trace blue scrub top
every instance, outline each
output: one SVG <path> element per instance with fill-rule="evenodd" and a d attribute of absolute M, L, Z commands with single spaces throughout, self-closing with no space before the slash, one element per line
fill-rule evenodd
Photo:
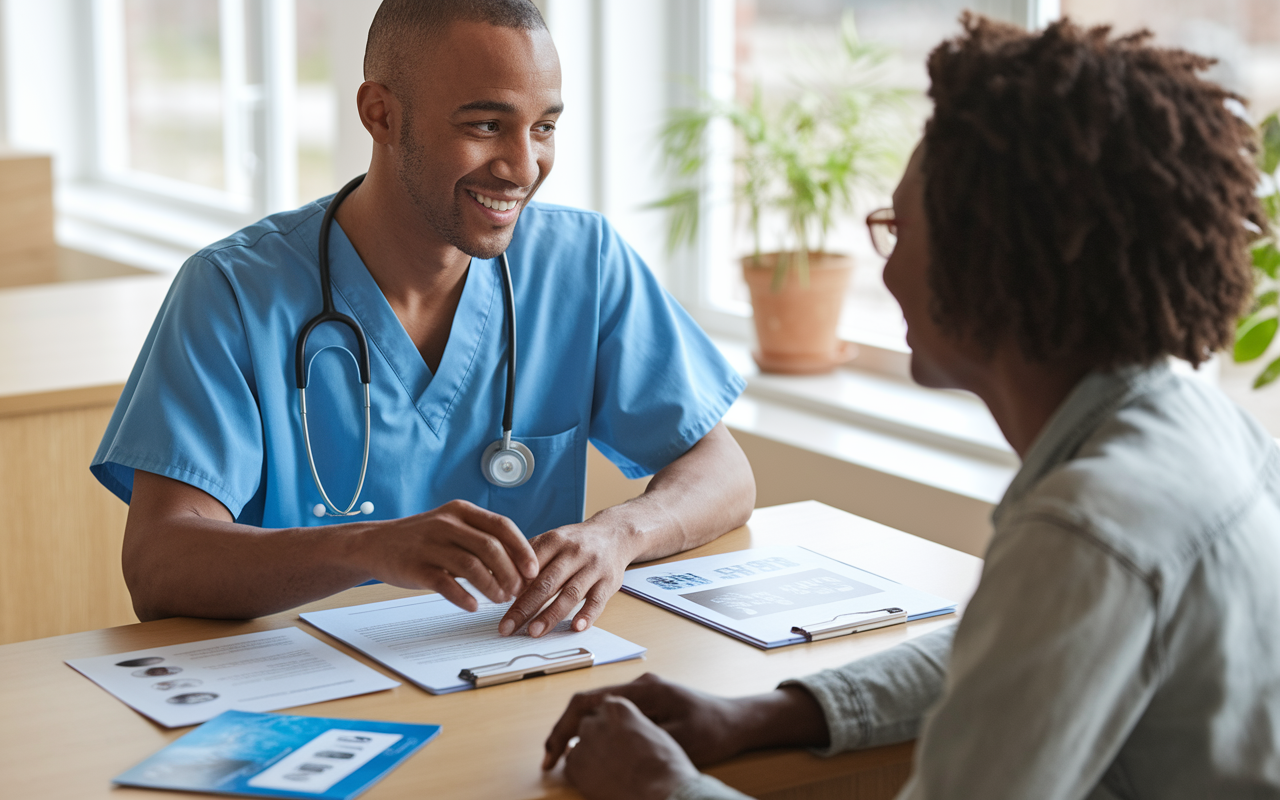
<path fill-rule="evenodd" d="M 408 516 L 462 498 L 510 517 L 528 537 L 583 518 L 588 439 L 631 478 L 655 473 L 684 453 L 719 421 L 745 385 L 683 309 L 661 288 L 640 258 L 597 213 L 534 203 L 522 212 L 507 252 L 514 284 L 519 356 L 513 437 L 530 448 L 537 464 L 530 481 L 514 489 L 492 486 L 481 475 L 481 452 L 501 434 L 508 343 L 498 261 L 472 260 L 439 370 L 433 375 L 339 225 L 332 226 L 331 251 L 334 305 L 363 326 L 370 348 L 372 424 L 368 474 L 360 500 L 375 503 L 374 520 Z M 301 326 L 322 308 L 316 243 L 328 198 L 263 220 L 192 256 L 178 274 L 142 350 L 90 468 L 100 483 L 129 503 L 135 468 L 195 485 L 224 504 L 239 522 L 268 528 L 337 523 L 343 518 L 316 518 L 311 509 L 321 501 L 306 459 L 294 369 L 296 339 Z M 332 501 L 345 508 L 356 486 L 365 434 L 354 338 L 343 325 L 327 323 L 314 330 L 308 343 L 308 419 L 317 468 Z"/>

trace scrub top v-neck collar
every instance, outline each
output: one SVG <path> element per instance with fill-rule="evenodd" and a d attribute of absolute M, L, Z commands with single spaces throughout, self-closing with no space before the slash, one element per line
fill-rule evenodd
<path fill-rule="evenodd" d="M 349 306 L 352 314 L 363 328 L 371 348 L 382 354 L 384 365 L 372 365 L 371 384 L 394 380 L 401 386 L 434 434 L 441 436 L 445 423 L 476 371 L 481 345 L 491 328 L 500 327 L 498 293 L 499 285 L 494 261 L 473 259 L 468 270 L 463 290 L 437 372 L 433 374 L 346 235 L 335 220 L 330 243 L 331 277 L 334 290 Z M 394 378 L 377 368 L 388 365 Z"/>

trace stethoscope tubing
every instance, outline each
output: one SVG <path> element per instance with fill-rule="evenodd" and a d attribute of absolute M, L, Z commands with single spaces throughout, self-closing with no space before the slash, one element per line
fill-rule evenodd
<path fill-rule="evenodd" d="M 308 462 L 313 479 L 327 508 L 335 516 L 353 516 L 363 512 L 355 510 L 356 503 L 360 497 L 367 472 L 371 434 L 371 417 L 370 384 L 363 382 L 365 432 L 362 463 L 357 487 L 350 502 L 345 509 L 339 510 L 337 506 L 329 497 L 318 474 L 310 440 L 306 406 L 305 387 L 300 389 L 300 411 Z"/>
<path fill-rule="evenodd" d="M 367 339 L 361 327 L 353 318 L 337 311 L 333 301 L 329 249 L 331 229 L 338 207 L 363 181 L 366 175 L 362 174 L 351 180 L 336 193 L 322 217 L 318 254 L 323 310 L 304 324 L 297 338 L 295 356 L 296 382 L 299 393 L 299 410 L 310 472 L 324 502 L 324 506 L 316 506 L 316 515 L 351 516 L 372 511 L 372 505 L 367 503 L 359 510 L 355 510 L 367 475 L 371 437 L 370 358 Z M 305 361 L 306 345 L 311 333 L 319 324 L 334 322 L 347 326 L 355 337 L 359 353 L 357 363 L 363 395 L 365 429 L 362 461 L 358 483 L 350 503 L 342 510 L 331 500 L 319 476 L 310 439 L 306 399 L 306 390 L 309 376 Z M 501 452 L 508 452 L 516 446 L 522 455 L 528 471 L 532 471 L 532 455 L 523 445 L 514 445 L 512 439 L 517 362 L 517 332 L 513 282 L 507 256 L 504 251 L 499 257 L 507 323 L 508 344 L 505 397 L 502 426 Z"/>

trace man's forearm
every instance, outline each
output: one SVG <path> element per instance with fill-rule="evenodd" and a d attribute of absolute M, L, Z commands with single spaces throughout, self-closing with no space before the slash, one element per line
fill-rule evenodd
<path fill-rule="evenodd" d="M 464 610 L 476 610 L 479 601 L 456 581 L 463 578 L 492 602 L 507 602 L 539 571 L 536 554 L 510 519 L 460 499 L 406 518 L 287 529 L 264 529 L 235 523 L 226 507 L 202 491 L 172 479 L 139 471 L 135 478 L 123 552 L 124 572 L 139 616 L 146 619 L 177 615 L 242 619 L 281 611 L 343 590 L 372 578 L 405 588 L 435 590 Z"/>
<path fill-rule="evenodd" d="M 627 502 L 600 512 L 591 519 L 627 531 L 625 544 L 632 562 L 654 559 L 691 549 L 743 524 L 749 519 L 755 500 L 755 484 L 749 461 L 723 423 L 719 423 L 687 452 L 655 475 L 642 495 Z"/>
<path fill-rule="evenodd" d="M 274 613 L 334 594 L 368 579 L 345 556 L 360 523 L 324 527 L 268 530 L 194 515 L 176 515 L 134 523 L 125 528 L 124 574 L 140 620 L 177 616 L 243 619 Z M 163 530 L 139 531 L 139 525 L 161 526 Z"/>

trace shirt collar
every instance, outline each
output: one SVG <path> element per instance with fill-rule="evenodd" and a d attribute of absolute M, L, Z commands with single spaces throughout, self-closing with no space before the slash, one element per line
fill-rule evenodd
<path fill-rule="evenodd" d="M 1147 392 L 1171 378 L 1171 371 L 1166 361 L 1162 360 L 1152 365 L 1127 366 L 1110 371 L 1089 373 L 1071 391 L 1040 432 L 1027 452 L 1022 465 L 992 515 L 993 523 L 998 526 L 1001 518 L 1009 508 L 1030 492 L 1049 472 L 1072 458 L 1081 446 L 1114 412 L 1137 396 Z"/>

